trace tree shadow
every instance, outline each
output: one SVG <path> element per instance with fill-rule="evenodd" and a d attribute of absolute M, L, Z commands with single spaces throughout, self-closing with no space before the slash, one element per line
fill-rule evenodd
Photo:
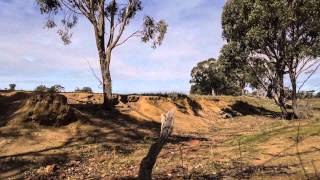
<path fill-rule="evenodd" d="M 281 113 L 269 110 L 263 107 L 258 107 L 250 104 L 246 102 L 240 101 L 239 100 L 230 106 L 230 107 L 232 110 L 240 113 L 243 115 L 257 115 L 266 116 L 271 117 L 269 116 L 276 117 L 280 117 L 281 115 Z"/>
<path fill-rule="evenodd" d="M 120 143 L 131 143 L 144 142 L 148 138 L 154 141 L 159 136 L 161 124 L 157 122 L 146 119 L 141 119 L 139 120 L 127 114 L 122 114 L 119 110 L 115 109 L 111 112 L 107 112 L 103 110 L 103 106 L 98 104 L 75 104 L 71 106 L 79 111 L 78 114 L 80 120 L 84 123 L 92 125 L 101 127 L 105 127 L 113 130 L 109 134 L 113 134 L 119 136 L 120 139 L 113 139 L 112 143 L 113 142 Z M 208 139 L 206 138 L 188 135 L 172 135 L 169 139 L 169 143 L 178 143 L 192 140 L 207 141 Z"/>
<path fill-rule="evenodd" d="M 10 96 L 8 96 L 0 95 L 0 127 L 6 126 L 8 122 L 13 114 L 18 110 L 19 110 L 27 98 L 30 97 L 30 93 L 18 92 Z"/>
<path fill-rule="evenodd" d="M 74 110 L 81 127 L 77 126 L 73 135 L 69 137 L 61 144 L 50 147 L 46 147 L 40 150 L 37 150 L 10 155 L 0 156 L 0 164 L 5 166 L 0 169 L 0 179 L 2 174 L 7 174 L 9 173 L 11 177 L 22 177 L 25 171 L 53 164 L 64 164 L 71 159 L 81 159 L 82 156 L 73 151 L 75 150 L 86 146 L 97 145 L 99 152 L 115 152 L 122 155 L 131 155 L 136 149 L 132 145 L 151 143 L 151 142 L 145 140 L 149 138 L 153 142 L 160 133 L 160 123 L 148 120 L 141 119 L 137 119 L 129 115 L 121 113 L 118 109 L 111 112 L 104 112 L 102 105 L 92 104 L 73 104 L 71 106 Z M 34 144 L 41 143 L 39 139 L 33 137 L 31 133 L 30 134 L 20 133 L 19 128 L 14 130 L 3 132 L 1 130 L 0 137 L 2 139 L 9 139 L 18 138 L 22 136 L 32 140 Z M 190 136 L 183 136 L 175 135 L 170 138 L 170 143 L 179 143 L 193 139 L 206 140 L 205 138 L 201 138 Z M 40 126 L 33 129 L 29 129 L 31 132 L 35 132 L 43 126 Z M 91 128 L 85 129 L 85 128 L 87 124 Z M 9 175 L 8 176 L 2 178 L 9 178 Z M 10 173 L 10 172 L 17 171 L 14 173 Z"/>

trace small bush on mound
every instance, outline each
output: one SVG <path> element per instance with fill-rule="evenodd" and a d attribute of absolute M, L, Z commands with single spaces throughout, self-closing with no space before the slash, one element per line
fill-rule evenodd
<path fill-rule="evenodd" d="M 43 92 L 54 93 L 59 93 L 63 91 L 64 91 L 64 87 L 60 85 L 57 84 L 50 87 L 46 87 L 45 85 L 40 85 L 36 87 L 34 91 L 36 92 L 40 92 L 45 93 Z"/>
<path fill-rule="evenodd" d="M 40 85 L 36 87 L 34 91 L 37 92 L 47 92 L 48 91 L 48 87 L 47 87 L 44 85 Z"/>
<path fill-rule="evenodd" d="M 9 84 L 9 91 L 15 91 L 16 85 L 17 84 Z"/>
<path fill-rule="evenodd" d="M 41 125 L 58 126 L 66 125 L 71 123 L 75 121 L 76 119 L 74 115 L 74 113 L 70 106 L 67 103 L 67 99 L 65 96 L 58 94 L 40 93 L 36 93 L 31 96 L 26 102 L 24 108 L 28 109 L 27 110 L 27 117 L 26 121 L 30 121 Z"/>
<path fill-rule="evenodd" d="M 65 88 L 63 86 L 56 84 L 58 85 L 54 85 L 49 88 L 48 87 L 48 92 L 51 93 L 59 93 L 63 91 L 64 91 Z"/>
<path fill-rule="evenodd" d="M 75 90 L 75 92 L 76 92 L 80 93 L 78 92 L 83 93 L 93 93 L 93 92 L 92 88 L 88 87 L 84 87 L 81 89 L 77 87 Z"/>

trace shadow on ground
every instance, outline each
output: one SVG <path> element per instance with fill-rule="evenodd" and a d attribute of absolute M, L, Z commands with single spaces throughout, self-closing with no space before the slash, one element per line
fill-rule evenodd
<path fill-rule="evenodd" d="M 96 151 L 110 152 L 114 150 L 119 154 L 127 155 L 133 153 L 136 149 L 129 147 L 138 144 L 148 144 L 154 141 L 158 136 L 160 129 L 160 123 L 156 122 L 135 119 L 135 118 L 115 110 L 112 112 L 104 112 L 101 105 L 91 104 L 76 104 L 71 105 L 74 110 L 80 125 L 73 129 L 74 133 L 62 144 L 40 150 L 27 152 L 11 155 L 0 155 L 0 178 L 10 178 L 23 177 L 24 172 L 31 169 L 37 169 L 41 167 L 45 167 L 52 164 L 57 164 L 61 166 L 72 159 L 80 159 L 84 157 L 80 149 L 86 146 L 96 146 L 100 147 Z M 44 142 L 37 142 L 37 138 L 32 137 L 32 133 L 37 132 L 41 126 L 30 126 L 28 130 L 31 134 L 21 134 L 18 128 L 8 131 L 0 133 L 0 139 L 15 139 L 23 136 L 33 140 L 35 144 Z M 175 135 L 170 138 L 170 143 L 174 144 L 193 139 L 206 140 L 205 138 L 200 138 L 189 136 L 183 136 Z M 6 99 L 8 97 L 0 97 Z"/>
<path fill-rule="evenodd" d="M 10 119 L 13 113 L 15 112 L 22 106 L 24 101 L 30 96 L 28 93 L 18 92 L 13 95 L 9 96 L 0 95 L 0 127 L 2 127 L 6 125 Z"/>
<path fill-rule="evenodd" d="M 281 116 L 281 113 L 273 111 L 266 109 L 263 107 L 258 107 L 250 104 L 246 102 L 240 101 L 236 101 L 235 103 L 231 105 L 231 109 L 240 113 L 243 115 L 255 115 L 270 116 L 274 117 Z"/>

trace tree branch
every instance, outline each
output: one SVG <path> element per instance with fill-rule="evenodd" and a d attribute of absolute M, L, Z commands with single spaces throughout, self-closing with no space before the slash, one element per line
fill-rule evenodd
<path fill-rule="evenodd" d="M 314 74 L 318 69 L 320 66 L 320 62 L 316 67 L 316 68 L 312 70 L 307 78 L 306 78 L 298 89 L 298 93 L 304 85 L 312 76 L 313 74 L 314 76 Z"/>
<path fill-rule="evenodd" d="M 138 30 L 138 31 L 135 32 L 130 35 L 122 41 L 116 44 L 115 47 L 117 47 L 123 44 L 129 40 L 129 39 L 133 37 L 138 37 L 142 35 L 138 33 L 140 33 L 142 32 Z"/>
<path fill-rule="evenodd" d="M 112 41 L 111 47 L 113 50 L 114 46 L 115 48 L 122 35 L 124 31 L 127 24 L 128 17 L 129 11 L 130 8 L 132 4 L 131 3 L 133 2 L 129 1 L 129 3 L 125 11 L 125 14 L 122 20 L 120 28 L 118 34 L 113 42 Z"/>
<path fill-rule="evenodd" d="M 91 72 L 96 79 L 99 83 L 99 87 L 101 87 L 103 83 L 102 82 L 102 81 L 97 75 L 91 65 L 89 61 L 87 59 L 87 63 L 91 71 Z"/>

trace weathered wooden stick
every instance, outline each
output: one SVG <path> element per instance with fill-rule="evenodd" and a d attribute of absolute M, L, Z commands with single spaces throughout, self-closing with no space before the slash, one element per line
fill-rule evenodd
<path fill-rule="evenodd" d="M 155 164 L 158 156 L 167 141 L 168 137 L 171 135 L 173 127 L 174 121 L 174 113 L 173 111 L 169 111 L 166 115 L 161 115 L 161 122 L 162 122 L 161 126 L 161 130 L 159 139 L 151 146 L 148 153 L 143 159 L 141 162 L 140 166 L 138 179 L 143 180 L 151 180 L 152 178 L 152 171 Z"/>

